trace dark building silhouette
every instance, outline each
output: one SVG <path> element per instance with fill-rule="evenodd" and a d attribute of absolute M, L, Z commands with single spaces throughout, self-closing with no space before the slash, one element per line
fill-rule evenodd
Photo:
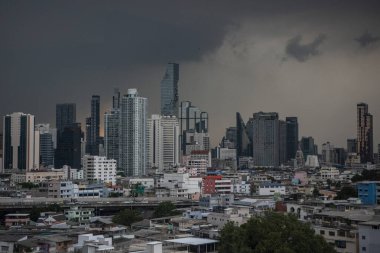
<path fill-rule="evenodd" d="M 89 154 L 92 155 L 99 155 L 99 146 L 100 126 L 100 96 L 96 95 L 93 95 L 91 101 L 91 112 L 90 129 L 89 133 L 86 133 L 89 135 L 88 142 L 89 140 L 88 146 L 89 144 Z"/>
<path fill-rule="evenodd" d="M 76 105 L 73 103 L 65 103 L 63 104 L 57 104 L 56 107 L 56 122 L 57 134 L 59 135 L 63 131 L 66 126 L 71 126 L 72 124 L 76 122 Z"/>
<path fill-rule="evenodd" d="M 63 131 L 58 138 L 58 144 L 57 148 L 55 152 L 55 168 L 62 168 L 63 165 L 67 165 L 73 168 L 81 168 L 81 139 L 83 136 L 81 129 L 81 123 L 75 123 L 70 126 L 66 126 Z"/>
<path fill-rule="evenodd" d="M 347 139 L 347 153 L 357 153 L 357 139 Z"/>
<path fill-rule="evenodd" d="M 279 163 L 280 165 L 283 164 L 288 161 L 287 156 L 287 122 L 282 120 L 279 120 Z"/>
<path fill-rule="evenodd" d="M 316 146 L 314 143 L 314 138 L 312 137 L 302 137 L 300 143 L 300 147 L 302 151 L 305 160 L 306 160 L 308 155 L 317 155 Z"/>
<path fill-rule="evenodd" d="M 298 147 L 299 134 L 298 127 L 298 121 L 297 117 L 286 117 L 286 157 L 287 161 L 288 161 L 295 158 Z"/>
<path fill-rule="evenodd" d="M 358 103 L 357 106 L 357 153 L 360 155 L 361 163 L 373 162 L 373 119 L 372 115 L 368 111 L 368 105 L 365 103 Z"/>
<path fill-rule="evenodd" d="M 252 156 L 251 147 L 250 149 L 251 142 L 248 136 L 246 126 L 239 112 L 237 112 L 236 115 L 236 149 L 237 161 L 239 161 L 239 157 L 246 156 Z"/>

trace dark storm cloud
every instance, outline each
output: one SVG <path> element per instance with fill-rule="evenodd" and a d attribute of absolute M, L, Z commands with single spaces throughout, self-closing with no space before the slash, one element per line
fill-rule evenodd
<path fill-rule="evenodd" d="M 294 58 L 300 62 L 304 62 L 308 60 L 312 57 L 320 54 L 320 52 L 319 48 L 326 38 L 326 35 L 322 34 L 319 34 L 313 41 L 309 43 L 302 43 L 302 36 L 300 35 L 296 36 L 289 40 L 287 44 L 285 49 L 287 56 Z"/>
<path fill-rule="evenodd" d="M 379 41 L 380 39 L 380 37 L 378 36 L 374 36 L 372 33 L 366 32 L 359 36 L 361 37 L 355 38 L 355 42 L 356 40 L 362 48 L 366 47 Z"/>

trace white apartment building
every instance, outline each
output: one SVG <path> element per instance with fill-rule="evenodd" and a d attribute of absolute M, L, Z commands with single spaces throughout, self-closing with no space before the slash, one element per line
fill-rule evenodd
<path fill-rule="evenodd" d="M 281 195 L 285 195 L 286 193 L 286 187 L 283 185 L 278 184 L 274 183 L 263 183 L 257 187 L 256 192 L 259 195 L 265 195 L 263 196 L 274 195 L 275 193 L 279 193 Z"/>
<path fill-rule="evenodd" d="M 165 169 L 169 169 L 174 166 L 179 164 L 180 150 L 180 143 L 179 138 L 180 134 L 179 127 L 179 123 L 178 119 L 174 116 L 163 116 L 154 114 L 147 122 L 148 134 L 148 167 L 156 167 L 161 171 Z"/>
<path fill-rule="evenodd" d="M 243 194 L 250 194 L 251 192 L 251 187 L 250 183 L 246 182 L 247 181 L 242 181 L 242 182 L 235 184 L 233 184 L 233 191 L 234 193 Z"/>
<path fill-rule="evenodd" d="M 334 167 L 322 167 L 320 171 L 320 179 L 324 180 L 331 179 L 339 179 L 339 177 L 340 173 L 338 169 Z"/>
<path fill-rule="evenodd" d="M 362 253 L 373 252 L 377 252 L 380 248 L 380 217 L 379 215 L 375 215 L 373 219 L 369 221 L 361 223 L 358 225 L 359 237 L 359 252 Z"/>
<path fill-rule="evenodd" d="M 222 229 L 227 222 L 232 222 L 236 225 L 239 226 L 247 222 L 248 220 L 251 216 L 249 212 L 249 207 L 241 206 L 237 206 L 239 207 L 227 208 L 225 209 L 223 213 L 212 212 L 208 214 L 207 218 L 207 222 L 215 226 L 219 229 Z"/>
<path fill-rule="evenodd" d="M 116 160 L 112 159 L 108 159 L 102 156 L 95 156 L 85 155 L 83 158 L 83 165 L 84 179 L 91 182 L 101 182 L 114 185 L 116 184 Z"/>
<path fill-rule="evenodd" d="M 182 174 L 174 173 L 165 173 L 163 178 L 159 179 L 157 187 L 160 188 L 165 188 L 169 189 L 170 193 L 170 197 L 177 197 L 192 198 L 192 196 L 201 192 L 201 186 L 202 178 L 198 177 L 192 177 L 187 173 Z"/>
<path fill-rule="evenodd" d="M 192 177 L 193 176 L 198 176 L 206 174 L 207 170 L 207 169 L 209 166 L 209 161 L 205 159 L 196 160 L 191 159 L 187 161 L 187 167 L 190 169 Z"/>

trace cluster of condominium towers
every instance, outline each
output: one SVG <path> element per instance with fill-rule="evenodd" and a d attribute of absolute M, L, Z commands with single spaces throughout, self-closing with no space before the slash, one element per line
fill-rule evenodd
<path fill-rule="evenodd" d="M 175 63 L 168 63 L 164 76 L 161 82 L 161 114 L 155 114 L 148 117 L 148 99 L 139 95 L 137 89 L 128 89 L 126 95 L 121 95 L 119 90 L 115 88 L 111 107 L 104 115 L 104 137 L 100 137 L 100 96 L 94 95 L 91 100 L 91 115 L 85 121 L 85 133 L 82 132 L 81 124 L 77 122 L 76 113 L 76 105 L 72 103 L 56 104 L 56 128 L 52 128 L 49 124 L 35 124 L 35 120 L 33 115 L 21 113 L 13 113 L 4 117 L 3 146 L 3 170 L 32 170 L 41 166 L 60 168 L 66 165 L 76 168 L 81 168 L 81 159 L 85 154 L 97 156 L 99 155 L 116 160 L 118 169 L 125 172 L 129 176 L 141 176 L 146 174 L 146 169 L 151 168 L 163 170 L 180 164 L 182 155 L 198 149 L 209 149 L 208 124 L 208 114 L 186 101 L 179 103 L 178 89 L 179 73 L 179 65 Z"/>
<path fill-rule="evenodd" d="M 17 112 L 5 116 L 3 127 L 3 155 L 0 170 L 30 170 L 45 167 L 61 168 L 65 165 L 80 169 L 83 155 L 103 156 L 116 160 L 118 169 L 128 176 L 139 176 L 146 175 L 148 169 L 153 168 L 162 171 L 184 163 L 184 159 L 196 150 L 210 151 L 210 142 L 208 120 L 208 114 L 187 101 L 179 102 L 178 90 L 179 68 L 178 63 L 168 63 L 160 87 L 161 102 L 160 113 L 148 116 L 148 99 L 139 95 L 137 89 L 128 89 L 125 95 L 121 95 L 119 90 L 115 88 L 112 100 L 112 108 L 108 108 L 104 115 L 104 136 L 100 137 L 100 96 L 92 95 L 90 115 L 85 121 L 84 132 L 76 116 L 76 105 L 72 103 L 56 104 L 56 127 L 52 128 L 49 124 L 36 124 L 34 115 Z M 236 126 L 227 128 L 226 134 L 219 146 L 235 156 L 239 166 L 240 159 L 252 156 L 255 166 L 278 166 L 296 158 L 298 150 L 302 150 L 304 157 L 319 154 L 312 137 L 299 138 L 297 117 L 288 117 L 281 121 L 277 112 L 257 112 L 245 124 L 239 112 L 236 116 Z M 347 152 L 356 152 L 360 157 L 362 163 L 373 162 L 373 120 L 366 103 L 358 103 L 357 108 L 357 138 L 348 140 Z"/>

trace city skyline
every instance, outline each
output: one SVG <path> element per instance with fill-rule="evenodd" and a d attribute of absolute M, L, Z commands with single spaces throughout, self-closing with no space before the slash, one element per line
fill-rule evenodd
<path fill-rule="evenodd" d="M 140 94 L 149 99 L 149 115 L 160 112 L 160 82 L 168 62 L 180 63 L 179 102 L 188 100 L 209 113 L 212 145 L 217 145 L 227 128 L 234 125 L 236 111 L 245 119 L 260 111 L 277 111 L 281 118 L 296 116 L 299 121 L 299 136 L 313 136 L 318 145 L 329 141 L 336 146 L 346 147 L 346 139 L 356 137 L 356 104 L 362 102 L 368 103 L 374 122 L 374 147 L 380 142 L 380 134 L 376 127 L 380 124 L 378 108 L 380 108 L 378 82 L 380 78 L 377 68 L 379 64 L 379 4 L 374 1 L 349 1 L 339 2 L 321 1 L 314 3 L 284 1 L 280 3 L 270 1 L 266 4 L 253 1 L 242 1 L 232 7 L 226 2 L 219 0 L 217 10 L 213 8 L 213 3 L 174 4 L 165 10 L 147 11 L 143 3 L 117 3 L 105 6 L 100 2 L 90 6 L 78 3 L 74 5 L 50 2 L 20 5 L 19 0 L 11 3 L 0 3 L 0 15 L 2 19 L 0 29 L 7 39 L 0 42 L 0 85 L 2 91 L 0 95 L 0 112 L 2 116 L 17 111 L 28 113 L 36 116 L 36 123 L 53 123 L 55 104 L 72 102 L 77 104 L 77 119 L 85 126 L 84 118 L 91 112 L 88 102 L 92 94 L 98 94 L 102 97 L 100 123 L 103 128 L 103 115 L 112 105 L 112 89 L 118 86 L 124 95 L 128 88 L 137 88 Z M 139 25 L 135 28 L 128 26 L 139 21 Z M 136 9 L 134 16 L 127 10 Z M 211 17 L 207 14 L 212 9 L 214 13 Z M 138 33 L 133 40 L 128 36 Z M 132 32 L 119 33 L 130 28 Z M 82 15 L 85 7 L 87 15 Z M 178 34 L 174 39 L 170 34 Z M 163 1 L 160 6 L 170 2 Z M 40 96 L 45 99 L 35 99 Z"/>

